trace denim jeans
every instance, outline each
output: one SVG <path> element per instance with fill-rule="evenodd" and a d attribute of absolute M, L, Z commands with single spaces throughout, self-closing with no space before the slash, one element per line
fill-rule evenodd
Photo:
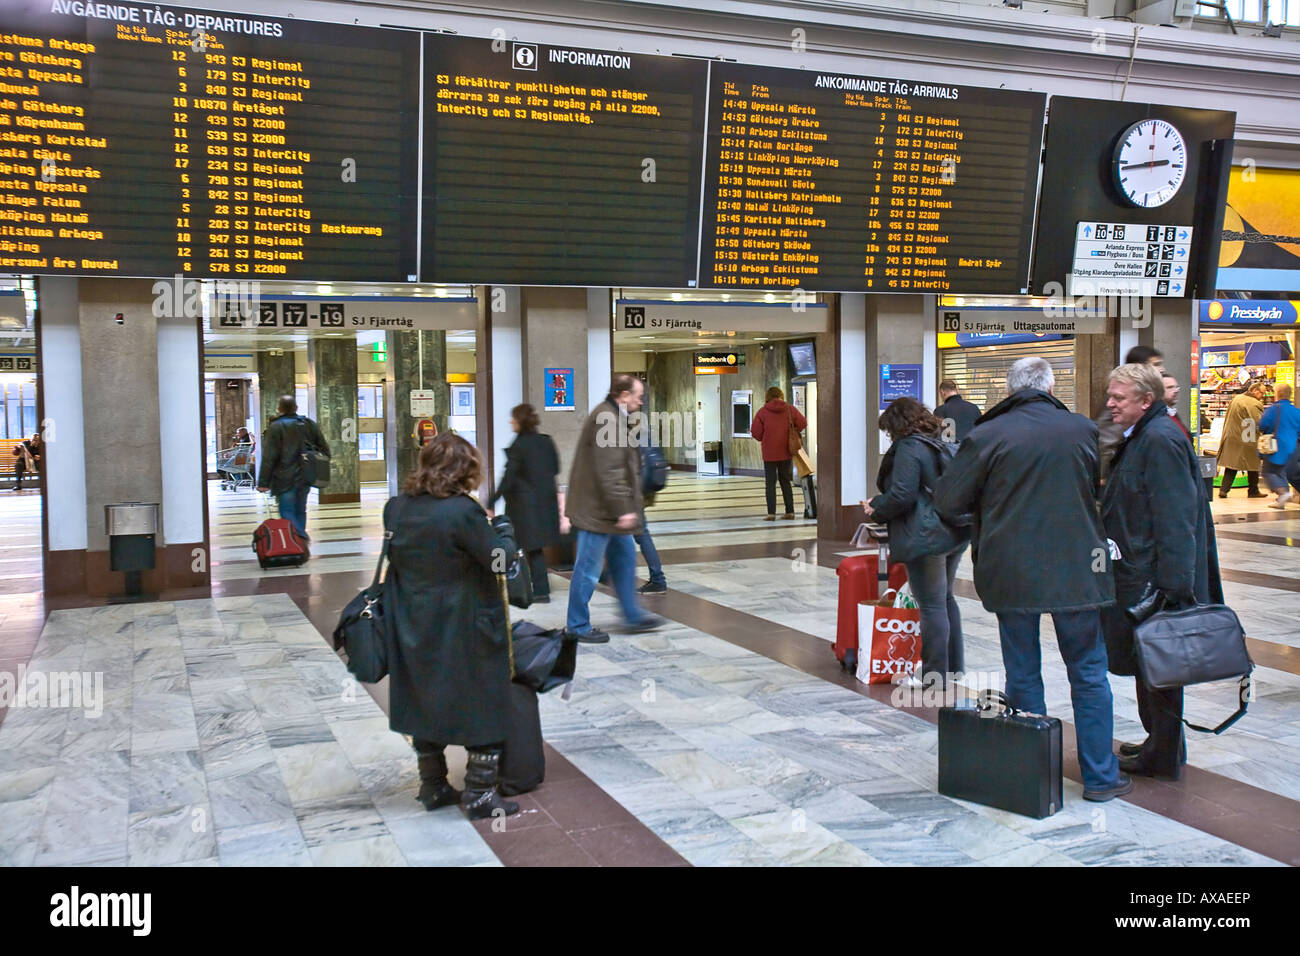
<path fill-rule="evenodd" d="M 656 586 L 666 586 L 666 579 L 658 553 L 648 529 L 648 524 L 642 514 L 642 530 L 634 536 L 635 542 L 639 548 L 646 562 L 649 572 L 649 584 Z"/>
<path fill-rule="evenodd" d="M 570 586 L 566 626 L 570 632 L 581 634 L 588 632 L 591 628 L 589 605 L 604 563 L 608 560 L 610 574 L 627 623 L 635 626 L 651 616 L 639 606 L 635 585 L 635 546 L 631 534 L 605 534 L 576 529 L 576 550 Z"/>
<path fill-rule="evenodd" d="M 1107 677 L 1107 658 L 1101 626 L 1100 611 L 1094 610 L 1052 613 L 1059 649 L 1066 665 L 1070 683 L 1080 768 L 1085 789 L 1098 790 L 1116 786 L 1119 777 L 1118 762 L 1113 753 L 1113 700 Z M 1007 673 L 1006 694 L 1015 708 L 1046 715 L 1045 696 L 1041 673 L 1041 649 L 1039 639 L 1040 614 L 1035 613 L 997 613 L 1004 665 Z"/>
<path fill-rule="evenodd" d="M 1287 489 L 1288 482 L 1286 478 L 1284 465 L 1277 465 L 1266 459 L 1261 460 L 1261 473 L 1270 490 L 1276 494 L 1280 494 Z"/>
<path fill-rule="evenodd" d="M 276 497 L 280 516 L 290 521 L 294 528 L 306 539 L 310 540 L 306 532 L 306 512 L 308 496 L 310 492 L 310 486 L 291 488 L 281 493 Z"/>
<path fill-rule="evenodd" d="M 953 591 L 957 570 L 965 549 L 965 545 L 949 553 L 928 556 L 905 562 L 910 589 L 921 609 L 922 676 L 934 673 L 943 675 L 943 687 L 950 681 L 949 675 L 964 671 L 964 647 L 960 613 Z"/>

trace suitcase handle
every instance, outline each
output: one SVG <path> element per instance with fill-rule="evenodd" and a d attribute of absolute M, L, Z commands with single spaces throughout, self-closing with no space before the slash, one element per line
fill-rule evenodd
<path fill-rule="evenodd" d="M 860 549 L 868 546 L 863 538 L 864 532 L 868 539 L 879 541 L 887 539 L 888 532 L 887 525 L 882 524 L 860 523 L 850 542 L 850 547 Z"/>
<path fill-rule="evenodd" d="M 1018 712 L 1003 692 L 990 689 L 979 691 L 977 698 L 976 709 L 982 711 L 992 710 L 999 705 L 1004 715 L 1011 716 Z"/>

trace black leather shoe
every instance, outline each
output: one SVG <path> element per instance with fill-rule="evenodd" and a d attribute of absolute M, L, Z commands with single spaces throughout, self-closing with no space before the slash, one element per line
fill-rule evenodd
<path fill-rule="evenodd" d="M 1133 757 L 1120 757 L 1119 762 L 1120 770 L 1124 773 L 1164 780 L 1175 781 L 1181 778 L 1181 764 L 1172 771 L 1164 770 L 1158 771 L 1145 764 L 1141 756 Z"/>
<path fill-rule="evenodd" d="M 1112 787 L 1100 790 L 1089 790 L 1085 789 L 1083 795 L 1084 799 L 1093 802 L 1105 802 L 1130 793 L 1134 788 L 1134 781 L 1129 777 L 1121 774 L 1118 783 Z"/>
<path fill-rule="evenodd" d="M 1141 743 L 1122 742 L 1117 750 L 1120 757 L 1135 757 L 1141 754 L 1145 741 Z"/>
<path fill-rule="evenodd" d="M 593 627 L 587 633 L 578 633 L 575 635 L 578 642 L 584 644 L 601 644 L 608 643 L 610 639 L 610 635 L 608 633 Z"/>
<path fill-rule="evenodd" d="M 534 595 L 532 599 L 532 603 L 537 604 L 549 604 L 551 600 L 549 595 Z"/>
<path fill-rule="evenodd" d="M 1248 492 L 1247 498 L 1265 498 L 1269 497 L 1266 493 L 1256 490 L 1252 490 Z"/>
<path fill-rule="evenodd" d="M 639 594 L 659 594 L 666 593 L 667 589 L 666 584 L 656 584 L 648 582 L 637 589 Z"/>
<path fill-rule="evenodd" d="M 632 633 L 642 633 L 655 630 L 667 623 L 663 617 L 653 614 L 637 623 L 628 626 L 627 630 Z"/>

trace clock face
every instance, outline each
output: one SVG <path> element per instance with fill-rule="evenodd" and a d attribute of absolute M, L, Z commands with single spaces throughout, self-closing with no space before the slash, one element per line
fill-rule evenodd
<path fill-rule="evenodd" d="M 1187 164 L 1187 149 L 1182 135 L 1172 124 L 1160 119 L 1149 119 L 1133 124 L 1123 133 L 1116 148 L 1113 162 L 1115 182 L 1122 196 L 1135 207 L 1152 208 L 1163 205 L 1174 197 L 1184 182 Z"/>

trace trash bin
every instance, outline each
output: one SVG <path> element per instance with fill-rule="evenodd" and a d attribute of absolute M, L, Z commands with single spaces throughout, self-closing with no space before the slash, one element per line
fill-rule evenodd
<path fill-rule="evenodd" d="M 106 528 L 110 546 L 110 570 L 125 572 L 126 595 L 131 598 L 141 597 L 142 593 L 142 571 L 155 569 L 158 504 L 130 502 L 105 506 Z"/>
<path fill-rule="evenodd" d="M 1214 480 L 1218 471 L 1217 458 L 1212 456 L 1203 456 L 1199 458 L 1200 473 L 1204 481 L 1206 490 L 1207 500 L 1212 500 L 1214 492 Z"/>

